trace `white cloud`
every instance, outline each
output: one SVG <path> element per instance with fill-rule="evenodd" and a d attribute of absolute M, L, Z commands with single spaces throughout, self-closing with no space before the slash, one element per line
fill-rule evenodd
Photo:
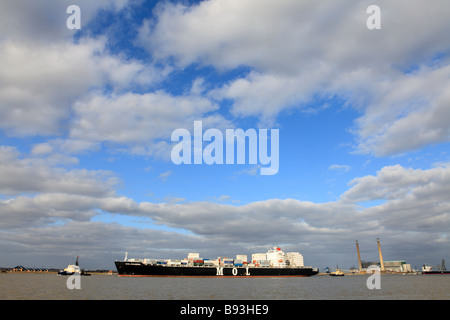
<path fill-rule="evenodd" d="M 32 198 L 24 196 L 19 196 L 15 198 L 4 201 L 0 201 L 1 215 L 1 220 L 0 225 L 3 230 L 7 230 L 11 228 L 17 228 L 37 226 L 43 226 L 57 222 L 70 220 L 81 221 L 88 221 L 98 213 L 93 210 L 93 199 L 89 197 L 84 196 L 61 194 L 42 194 Z"/>
<path fill-rule="evenodd" d="M 227 238 L 239 235 L 257 241 L 259 233 L 265 234 L 264 240 L 268 241 L 273 237 L 272 242 L 282 234 L 296 235 L 300 237 L 317 236 L 334 233 L 342 235 L 350 231 L 365 233 L 394 233 L 400 229 L 404 231 L 420 231 L 426 225 L 427 230 L 438 234 L 447 232 L 450 219 L 448 214 L 449 202 L 446 195 L 450 192 L 449 177 L 450 167 L 440 167 L 427 170 L 411 169 L 398 166 L 384 168 L 375 176 L 366 176 L 352 181 L 352 186 L 337 202 L 321 203 L 304 202 L 292 199 L 281 200 L 277 199 L 256 202 L 240 206 L 201 202 L 177 204 L 161 204 L 141 203 L 136 214 L 147 215 L 156 221 L 177 228 L 186 228 L 199 235 L 208 235 Z M 383 204 L 364 209 L 358 206 L 358 202 L 385 199 Z M 402 225 L 389 222 L 400 216 L 404 220 Z"/>
<path fill-rule="evenodd" d="M 93 171 L 82 169 L 77 169 L 67 170 L 59 168 L 51 167 L 46 159 L 34 158 L 23 158 L 17 150 L 13 147 L 0 146 L 0 177 L 0 192 L 7 194 L 36 193 L 47 192 L 62 192 L 70 194 L 89 195 L 95 196 L 106 195 L 110 195 L 114 192 L 114 188 L 118 182 L 111 172 L 105 171 Z"/>
<path fill-rule="evenodd" d="M 76 41 L 73 40 L 74 32 L 66 28 L 67 13 L 66 8 L 74 3 L 81 8 L 82 29 L 92 21 L 101 9 L 117 12 L 128 6 L 128 0 L 107 0 L 93 1 L 78 0 L 72 1 L 49 0 L 39 3 L 19 0 L 12 2 L 7 2 L 0 15 L 0 58 L 2 65 L 0 72 L 0 128 L 10 136 L 55 135 L 64 137 L 71 122 L 72 107 L 75 102 L 96 90 L 102 91 L 107 87 L 114 92 L 120 92 L 124 90 L 145 88 L 164 77 L 168 71 L 129 58 L 111 55 L 107 49 L 107 39 L 104 35 L 97 38 L 83 37 Z M 35 152 L 43 151 L 36 148 Z"/>
<path fill-rule="evenodd" d="M 449 141 L 450 135 L 450 93 L 450 82 L 449 78 L 450 70 L 450 65 L 437 68 L 431 68 L 425 67 L 412 74 L 404 75 L 386 84 L 393 87 L 380 89 L 379 95 L 367 108 L 364 115 L 357 120 L 358 136 L 360 140 L 359 151 L 367 153 L 372 152 L 378 155 L 384 155 L 400 153 L 405 151 L 418 149 L 426 145 Z"/>
<path fill-rule="evenodd" d="M 100 9 L 109 10 L 117 12 L 126 7 L 128 0 L 99 0 L 95 1 L 85 0 L 52 0 L 38 1 L 17 0 L 13 1 L 2 1 L 2 10 L 0 13 L 0 36 L 18 40 L 24 40 L 34 42 L 53 42 L 63 40 L 69 40 L 73 37 L 74 31 L 67 29 L 66 22 L 70 15 L 66 11 L 70 5 L 79 5 L 81 13 L 81 27 L 84 27 L 95 18 Z"/>
<path fill-rule="evenodd" d="M 54 139 L 50 139 L 47 141 L 42 143 L 38 143 L 34 145 L 31 151 L 31 155 L 44 155 L 57 153 L 68 154 L 74 154 L 81 153 L 88 150 L 94 150 L 98 149 L 98 143 L 91 141 L 72 139 L 65 139 L 58 138 Z"/>
<path fill-rule="evenodd" d="M 328 169 L 332 170 L 336 170 L 340 171 L 341 170 L 345 172 L 348 172 L 350 170 L 350 166 L 349 165 L 345 165 L 333 164 L 328 167 Z"/>
<path fill-rule="evenodd" d="M 163 92 L 141 94 L 128 93 L 106 97 L 102 95 L 96 95 L 86 101 L 80 101 L 75 104 L 75 123 L 70 134 L 73 138 L 95 141 L 108 141 L 122 143 L 148 141 L 154 139 L 170 137 L 171 131 L 186 124 L 188 119 L 192 122 L 206 113 L 217 110 L 218 106 L 213 104 L 208 100 L 199 96 L 185 96 L 175 97 Z"/>
<path fill-rule="evenodd" d="M 241 0 L 237 1 L 211 0 L 187 7 L 181 4 L 161 4 L 154 23 L 144 22 L 140 32 L 140 41 L 157 60 L 172 61 L 181 68 L 194 63 L 213 66 L 219 69 L 231 69 L 247 65 L 251 70 L 247 75 L 232 80 L 211 94 L 219 99 L 233 99 L 232 114 L 239 117 L 257 116 L 265 123 L 272 122 L 279 113 L 288 108 L 302 108 L 316 98 L 338 95 L 346 99 L 348 104 L 362 111 L 363 115 L 356 123 L 355 132 L 359 151 L 383 156 L 419 148 L 431 143 L 448 142 L 450 138 L 446 104 L 450 103 L 448 93 L 448 54 L 450 40 L 448 19 L 450 6 L 440 1 L 378 1 L 382 17 L 382 30 L 368 30 L 366 25 L 368 1 L 327 1 L 319 6 L 313 1 L 297 1 L 293 0 L 271 1 Z M 417 139 L 410 139 L 412 128 L 416 129 Z M 421 71 L 404 74 L 417 67 Z"/>
<path fill-rule="evenodd" d="M 69 135 L 71 139 L 94 143 L 108 142 L 113 147 L 119 150 L 122 148 L 130 153 L 166 158 L 170 158 L 170 138 L 172 131 L 178 128 L 185 128 L 192 131 L 194 120 L 203 120 L 204 127 L 225 128 L 232 128 L 232 124 L 220 115 L 216 113 L 218 105 L 201 96 L 188 94 L 179 96 L 174 96 L 161 91 L 156 92 L 140 94 L 136 93 L 126 93 L 108 96 L 100 95 L 93 95 L 74 104 L 73 122 Z"/>
<path fill-rule="evenodd" d="M 437 194 L 431 198 L 440 198 L 445 194 L 450 186 L 449 173 L 449 166 L 445 165 L 426 170 L 406 168 L 399 165 L 384 167 L 378 171 L 376 176 L 369 175 L 352 180 L 350 184 L 352 187 L 342 195 L 342 199 L 346 201 L 357 202 L 384 199 L 388 200 L 401 199 L 409 195 L 419 195 L 426 190 L 430 188 L 434 190 Z M 440 201 L 446 200 L 441 198 Z"/>
<path fill-rule="evenodd" d="M 158 179 L 164 182 L 166 181 L 168 177 L 172 174 L 172 171 L 168 171 L 161 173 L 158 177 Z"/>
<path fill-rule="evenodd" d="M 71 107 L 78 99 L 92 90 L 108 84 L 118 89 L 128 86 L 147 84 L 159 76 L 153 69 L 135 61 L 123 61 L 105 52 L 105 39 L 88 39 L 76 44 L 66 42 L 50 43 L 29 43 L 6 40 L 0 42 L 0 58 L 4 63 L 0 73 L 0 81 L 2 85 L 0 91 L 0 127 L 10 134 L 15 135 L 32 135 L 65 134 L 66 123 L 71 115 Z"/>

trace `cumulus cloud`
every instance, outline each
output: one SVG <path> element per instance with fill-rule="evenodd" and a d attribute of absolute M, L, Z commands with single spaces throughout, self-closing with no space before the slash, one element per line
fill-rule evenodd
<path fill-rule="evenodd" d="M 9 27 L 2 30 L 0 40 L 0 59 L 3 63 L 0 76 L 0 129 L 10 136 L 33 136 L 58 137 L 35 145 L 32 151 L 34 155 L 58 152 L 63 155 L 95 150 L 105 141 L 107 146 L 139 154 L 167 157 L 170 153 L 168 141 L 171 133 L 175 128 L 192 126 L 194 120 L 203 119 L 204 123 L 216 127 L 233 127 L 224 118 L 216 113 L 218 105 L 201 95 L 200 83 L 195 81 L 191 91 L 177 96 L 160 90 L 153 91 L 153 85 L 166 77 L 172 68 L 136 60 L 122 55 L 112 55 L 108 48 L 108 39 L 105 35 L 92 38 L 85 36 L 75 41 L 66 34 L 65 20 L 62 28 L 54 25 L 62 19 L 68 18 L 62 1 L 50 1 L 41 6 L 47 9 L 56 4 L 48 13 L 55 19 L 41 22 L 51 30 L 65 29 L 64 33 L 42 38 L 30 32 L 40 22 L 32 18 L 34 14 L 40 17 L 42 8 L 30 3 L 27 11 L 17 3 L 8 5 L 9 12 L 25 18 L 23 28 L 12 31 Z M 112 2 L 103 1 L 93 4 L 88 1 L 73 4 L 81 5 L 83 23 L 88 24 L 101 8 L 118 11 L 127 6 L 127 1 L 117 1 Z M 61 16 L 53 17 L 57 12 L 57 8 L 64 8 Z"/>
<path fill-rule="evenodd" d="M 231 110 L 233 115 L 242 117 L 257 116 L 265 123 L 272 122 L 281 111 L 291 108 L 303 108 L 314 99 L 341 96 L 350 105 L 364 112 L 354 127 L 358 151 L 382 156 L 420 148 L 429 143 L 449 142 L 447 106 L 450 102 L 448 95 L 448 54 L 450 39 L 448 28 L 449 6 L 439 1 L 426 2 L 416 1 L 378 1 L 382 16 L 382 29 L 369 31 L 366 26 L 367 8 L 371 3 L 364 1 L 327 1 L 318 7 L 314 1 L 299 1 L 285 0 L 276 2 L 251 0 L 237 1 L 209 0 L 190 6 L 169 3 L 159 6 L 156 21 L 145 21 L 140 32 L 140 41 L 156 59 L 172 62 L 181 69 L 193 63 L 227 70 L 245 66 L 251 70 L 247 75 L 234 79 L 212 92 L 217 99 L 231 99 L 233 103 Z M 412 132 L 414 127 L 418 139 L 408 139 Z"/>
<path fill-rule="evenodd" d="M 114 187 L 118 184 L 118 180 L 111 172 L 100 170 L 96 171 L 83 169 L 76 169 L 68 170 L 56 167 L 49 166 L 46 161 L 36 158 L 23 158 L 15 147 L 0 146 L 0 177 L 0 192 L 7 194 L 62 192 L 70 194 L 101 196 L 110 195 L 114 193 Z"/>
<path fill-rule="evenodd" d="M 70 15 L 66 11 L 70 5 L 77 5 L 81 8 L 82 28 L 95 18 L 100 9 L 106 10 L 119 11 L 128 4 L 128 0 L 100 0 L 96 1 L 82 0 L 47 0 L 39 2 L 23 0 L 17 0 L 15 1 L 2 1 L 2 10 L 0 13 L 0 28 L 2 37 L 14 38 L 12 39 L 31 41 L 36 43 L 41 42 L 51 42 L 63 40 L 71 40 L 73 36 L 74 32 L 66 27 L 66 21 Z"/>
<path fill-rule="evenodd" d="M 2 85 L 0 91 L 0 127 L 12 135 L 35 135 L 64 134 L 67 122 L 71 114 L 71 107 L 82 96 L 107 84 L 119 89 L 126 85 L 150 83 L 156 72 L 142 63 L 131 61 L 123 61 L 116 57 L 110 56 L 105 50 L 105 39 L 88 39 L 75 44 L 65 42 L 48 44 L 44 43 L 30 43 L 11 41 L 0 41 L 0 58 L 4 64 L 0 72 L 0 81 Z"/>
<path fill-rule="evenodd" d="M 161 91 L 157 92 L 141 94 L 127 93 L 107 97 L 102 95 L 95 95 L 85 101 L 79 101 L 74 105 L 75 119 L 70 134 L 72 138 L 91 141 L 105 141 L 121 143 L 145 142 L 170 137 L 172 131 L 177 128 L 193 127 L 193 121 L 203 118 L 205 114 L 218 110 L 218 105 L 203 97 L 194 95 L 173 96 Z M 211 126 L 223 126 L 228 122 L 220 116 L 206 116 L 204 121 Z"/>
<path fill-rule="evenodd" d="M 216 254 L 218 250 L 227 254 L 235 254 L 237 250 L 245 253 L 266 248 L 274 244 L 281 244 L 288 250 L 301 250 L 306 256 L 315 257 L 315 263 L 322 263 L 331 257 L 348 262 L 354 258 L 352 244 L 356 238 L 366 242 L 368 238 L 381 237 L 389 247 L 385 252 L 388 257 L 401 249 L 405 256 L 390 259 L 406 259 L 411 263 L 421 264 L 423 260 L 436 254 L 435 244 L 439 242 L 439 248 L 449 248 L 448 233 L 450 222 L 448 195 L 450 191 L 450 166 L 444 165 L 426 170 L 407 168 L 398 165 L 383 168 L 374 176 L 364 176 L 351 181 L 349 189 L 335 202 L 317 203 L 292 199 L 271 199 L 238 206 L 217 202 L 169 202 L 163 203 L 137 202 L 130 198 L 109 193 L 93 193 L 84 188 L 78 194 L 69 188 L 65 194 L 62 186 L 60 193 L 41 187 L 38 195 L 21 195 L 0 201 L 1 223 L 0 245 L 11 244 L 23 249 L 37 245 L 26 239 L 33 235 L 43 236 L 38 247 L 53 238 L 55 251 L 64 241 L 75 237 L 78 249 L 85 248 L 89 255 L 101 254 L 102 249 L 109 248 L 114 252 L 128 251 L 140 256 L 149 255 L 182 256 L 191 249 L 201 250 L 205 255 Z M 125 227 L 115 223 L 93 222 L 96 216 L 104 213 L 119 217 L 149 218 L 152 223 L 148 228 Z M 57 179 L 48 174 L 39 178 L 45 187 L 50 182 L 57 183 Z M 80 176 L 76 185 L 80 188 L 79 179 L 85 179 L 85 185 L 94 182 L 89 175 Z M 361 205 L 363 201 L 383 200 L 381 204 Z M 115 234 L 115 239 L 121 239 L 120 243 L 111 243 L 109 234 Z M 89 248 L 88 244 L 95 240 L 97 249 Z M 158 225 L 173 231 L 159 231 Z M 67 180 L 66 173 L 60 173 L 59 177 Z M 62 243 L 57 239 L 67 232 Z M 13 240 L 12 231 L 21 240 Z M 317 257 L 317 249 L 321 252 L 323 258 Z M 99 234 L 91 235 L 97 229 Z M 179 243 L 185 244 L 180 249 Z"/>
<path fill-rule="evenodd" d="M 342 195 L 343 200 L 355 202 L 376 200 L 381 199 L 386 199 L 390 200 L 402 198 L 409 195 L 416 195 L 423 194 L 424 191 L 430 188 L 435 192 L 438 197 L 442 196 L 448 191 L 449 183 L 449 166 L 445 165 L 426 170 L 407 168 L 399 165 L 385 167 L 378 171 L 376 176 L 369 175 L 361 178 L 356 178 L 350 182 L 351 188 Z M 439 189 L 435 189 L 438 185 Z"/>
<path fill-rule="evenodd" d="M 68 1 L 50 0 L 39 4 L 26 1 L 8 2 L 2 10 L 0 22 L 0 58 L 2 65 L 0 72 L 0 129 L 11 136 L 31 136 L 38 135 L 47 136 L 54 135 L 64 138 L 70 129 L 74 103 L 94 92 L 105 93 L 105 87 L 108 92 L 118 93 L 133 89 L 145 88 L 158 81 L 167 74 L 167 70 L 158 68 L 151 64 L 111 53 L 108 48 L 107 36 L 90 37 L 85 35 L 74 42 L 74 31 L 66 29 L 67 9 L 69 5 L 80 5 L 83 29 L 95 19 L 100 10 L 108 10 L 118 12 L 128 6 L 128 0 L 100 1 Z"/>
<path fill-rule="evenodd" d="M 355 203 L 378 200 L 383 200 L 383 203 L 366 209 L 364 213 L 371 217 L 376 218 L 382 228 L 406 232 L 424 232 L 431 231 L 437 235 L 435 241 L 441 237 L 447 235 L 450 225 L 450 216 L 449 212 L 450 204 L 446 195 L 450 192 L 449 164 L 426 170 L 406 168 L 399 165 L 384 167 L 374 176 L 367 176 L 354 179 L 351 183 L 351 188 L 342 195 L 342 200 Z"/>
<path fill-rule="evenodd" d="M 356 121 L 359 143 L 359 151 L 366 153 L 373 153 L 381 156 L 415 150 L 427 145 L 443 142 L 448 142 L 450 135 L 450 110 L 449 106 L 450 100 L 450 83 L 449 79 L 450 65 L 439 67 L 424 67 L 414 73 L 400 76 L 391 82 L 385 84 L 393 87 L 380 90 L 379 95 L 367 108 L 364 115 Z"/>

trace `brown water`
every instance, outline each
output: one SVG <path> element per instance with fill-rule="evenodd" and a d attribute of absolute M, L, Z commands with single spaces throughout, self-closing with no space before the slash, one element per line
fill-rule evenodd
<path fill-rule="evenodd" d="M 380 279 L 380 289 L 368 289 L 366 282 L 369 276 L 350 276 L 340 277 L 318 276 L 306 278 L 230 278 L 160 278 L 156 277 L 142 278 L 132 278 L 107 275 L 95 275 L 80 278 L 80 289 L 68 289 L 67 284 L 68 277 L 54 274 L 0 273 L 0 299 L 27 300 L 110 300 L 114 299 L 131 300 L 156 300 L 160 299 L 169 300 L 193 299 L 212 300 L 259 300 L 263 299 L 280 300 L 309 299 L 370 300 L 374 299 L 417 300 L 450 300 L 450 275 L 382 275 Z"/>

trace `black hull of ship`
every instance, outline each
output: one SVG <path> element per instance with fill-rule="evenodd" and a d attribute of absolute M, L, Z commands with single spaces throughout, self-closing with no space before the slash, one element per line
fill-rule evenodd
<path fill-rule="evenodd" d="M 315 275 L 318 273 L 318 269 L 306 267 L 297 268 L 291 267 L 282 268 L 266 267 L 236 267 L 196 266 L 177 266 L 149 265 L 135 262 L 115 261 L 115 263 L 119 276 L 140 277 L 138 276 L 146 277 L 157 276 L 162 277 L 166 276 L 173 277 L 254 277 L 307 277 Z"/>
<path fill-rule="evenodd" d="M 450 275 L 450 270 L 439 271 L 437 270 L 435 271 L 423 271 L 422 274 L 427 275 Z"/>

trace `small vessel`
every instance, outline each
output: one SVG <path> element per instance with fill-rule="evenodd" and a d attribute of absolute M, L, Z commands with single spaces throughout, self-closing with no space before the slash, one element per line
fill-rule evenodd
<path fill-rule="evenodd" d="M 434 275 L 438 274 L 445 275 L 450 275 L 450 270 L 446 270 L 445 267 L 440 269 L 441 270 L 433 270 L 433 268 L 432 267 L 427 265 L 423 265 L 422 270 L 422 274 L 427 275 Z"/>
<path fill-rule="evenodd" d="M 86 276 L 90 276 L 90 274 L 85 272 L 86 271 L 82 271 L 79 266 L 78 263 L 79 256 L 78 255 L 76 261 L 75 265 L 68 265 L 68 267 L 63 270 L 58 271 L 57 275 L 72 275 L 76 274 Z"/>
<path fill-rule="evenodd" d="M 345 275 L 343 271 L 338 268 L 335 269 L 337 270 L 328 274 L 331 276 L 343 276 Z"/>

